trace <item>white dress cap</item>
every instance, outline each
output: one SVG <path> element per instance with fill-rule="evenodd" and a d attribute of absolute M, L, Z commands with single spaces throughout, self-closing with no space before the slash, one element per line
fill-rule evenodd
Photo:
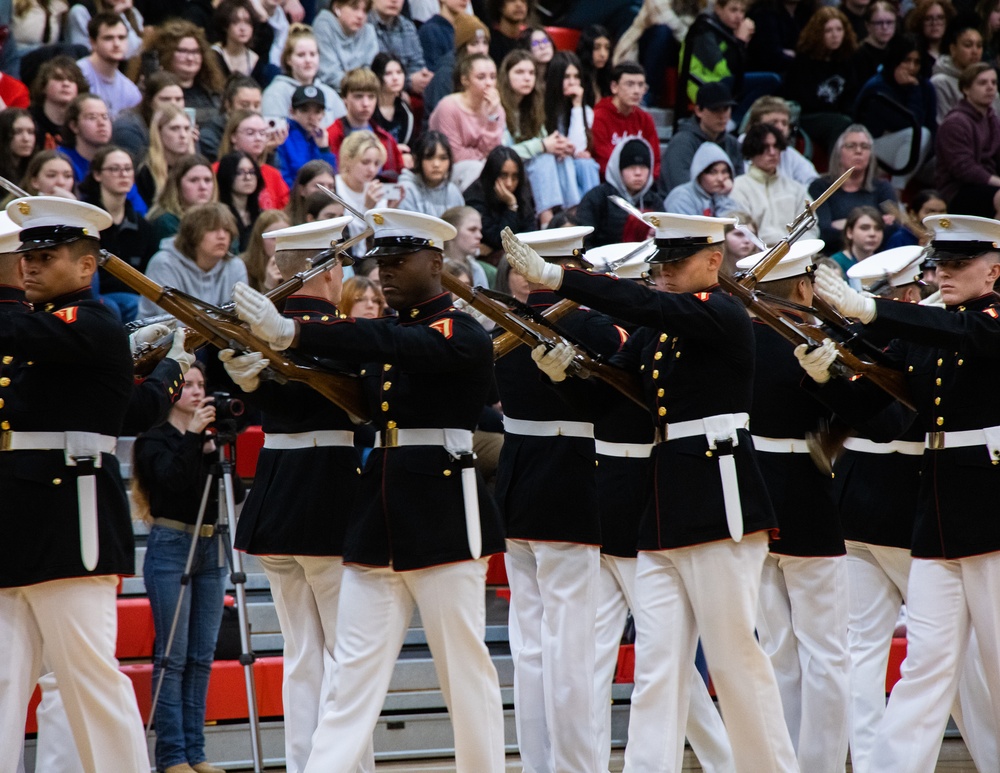
<path fill-rule="evenodd" d="M 276 250 L 327 250 L 341 240 L 343 231 L 353 218 L 348 215 L 287 227 L 262 234 L 264 238 L 273 238 L 277 239 Z"/>
<path fill-rule="evenodd" d="M 656 251 L 655 243 L 625 242 L 591 248 L 586 254 L 587 261 L 593 265 L 594 271 L 604 273 L 613 273 L 620 278 L 627 279 L 642 279 L 642 274 L 648 270 L 647 258 Z M 623 263 L 617 263 L 631 254 Z"/>
<path fill-rule="evenodd" d="M 374 257 L 404 254 L 426 249 L 442 251 L 444 243 L 456 237 L 457 231 L 452 225 L 441 219 L 430 215 L 391 208 L 378 208 L 367 211 L 364 219 L 374 231 L 374 246 L 365 257 Z"/>
<path fill-rule="evenodd" d="M 920 272 L 919 268 L 925 248 L 918 245 L 907 245 L 879 252 L 849 268 L 846 273 L 849 278 L 859 280 L 866 288 L 882 280 L 888 280 L 893 287 L 899 287 L 918 281 Z"/>
<path fill-rule="evenodd" d="M 6 212 L 0 212 L 0 254 L 4 254 L 17 252 L 21 244 L 20 233 L 20 226 L 15 223 Z"/>
<path fill-rule="evenodd" d="M 518 233 L 517 238 L 527 245 L 532 247 L 542 258 L 558 258 L 577 257 L 583 254 L 584 249 L 583 245 L 584 239 L 594 231 L 593 226 L 569 226 L 571 227 L 549 229 Z"/>
<path fill-rule="evenodd" d="M 790 246 L 789 251 L 760 281 L 767 282 L 806 275 L 813 264 L 813 258 L 825 248 L 825 242 L 820 239 L 802 239 L 795 242 Z M 752 269 L 767 253 L 762 251 L 744 258 L 737 262 L 737 268 L 744 270 Z"/>
<path fill-rule="evenodd" d="M 101 232 L 112 225 L 112 218 L 105 210 L 87 203 L 55 196 L 36 196 L 16 199 L 8 204 L 6 211 L 13 222 L 22 226 L 20 251 L 46 248 L 88 237 L 98 240 Z"/>
<path fill-rule="evenodd" d="M 948 254 L 973 256 L 1000 248 L 1000 222 L 994 219 L 976 216 L 943 214 L 925 217 L 922 224 L 934 233 L 932 248 Z M 930 260 L 938 259 L 936 254 L 931 254 Z"/>

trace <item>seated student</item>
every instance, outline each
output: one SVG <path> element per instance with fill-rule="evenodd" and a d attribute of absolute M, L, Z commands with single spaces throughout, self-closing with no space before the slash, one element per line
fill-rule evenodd
<path fill-rule="evenodd" d="M 653 151 L 654 162 L 653 171 L 654 179 L 658 179 L 660 174 L 660 158 L 659 139 L 652 117 L 639 106 L 647 90 L 645 72 L 638 63 L 625 61 L 618 64 L 612 69 L 610 87 L 612 96 L 603 98 L 595 107 L 592 130 L 593 156 L 598 163 L 603 174 L 609 162 L 613 148 L 627 136 L 641 136 L 648 142 Z"/>
<path fill-rule="evenodd" d="M 709 83 L 699 89 L 693 116 L 681 121 L 677 131 L 667 146 L 663 168 L 662 186 L 668 191 L 679 185 L 690 181 L 690 164 L 698 147 L 705 142 L 712 142 L 720 146 L 727 153 L 737 176 L 743 172 L 743 159 L 737 138 L 726 131 L 735 103 L 728 88 L 723 83 Z"/>
<path fill-rule="evenodd" d="M 712 9 L 703 11 L 695 21 L 682 44 L 680 56 L 683 63 L 687 49 L 691 51 L 689 71 L 690 75 L 685 86 L 689 102 L 695 102 L 699 88 L 706 83 L 715 82 L 724 83 L 734 95 L 742 92 L 746 73 L 746 48 L 754 33 L 755 23 L 746 17 L 746 0 L 718 0 Z"/>
<path fill-rule="evenodd" d="M 614 148 L 605 172 L 605 182 L 587 192 L 576 210 L 576 217 L 580 225 L 594 226 L 594 231 L 584 239 L 587 248 L 626 241 L 640 241 L 646 238 L 649 225 L 640 222 L 610 201 L 612 195 L 622 197 L 641 211 L 658 211 L 663 195 L 655 186 L 655 180 L 652 174 L 653 152 L 648 142 L 643 137 L 627 137 Z"/>
<path fill-rule="evenodd" d="M 728 212 L 737 208 L 730 195 L 732 191 L 734 175 L 731 161 L 723 150 L 713 143 L 704 143 L 697 150 L 691 164 L 691 182 L 675 187 L 664 200 L 664 210 L 674 214 L 722 217 Z"/>
<path fill-rule="evenodd" d="M 475 54 L 489 55 L 490 30 L 482 21 L 472 14 L 460 14 L 454 22 L 454 32 L 455 44 L 454 49 L 442 56 L 434 76 L 423 95 L 424 104 L 423 127 L 427 128 L 432 113 L 440 101 L 454 91 L 453 79 L 457 60 Z"/>
<path fill-rule="evenodd" d="M 925 247 L 933 234 L 922 225 L 924 218 L 934 215 L 942 215 L 948 212 L 947 204 L 942 195 L 936 189 L 924 189 L 912 197 L 905 207 L 905 214 L 899 228 L 886 240 L 885 249 L 919 244 Z"/>
<path fill-rule="evenodd" d="M 427 68 L 436 75 L 441 60 L 449 53 L 455 50 L 455 30 L 454 23 L 460 15 L 464 14 L 468 5 L 467 0 L 441 0 L 439 7 L 439 12 L 430 18 L 419 28 L 418 32 Z"/>
<path fill-rule="evenodd" d="M 120 72 L 119 66 L 125 58 L 127 26 L 120 16 L 108 12 L 96 14 L 87 25 L 92 53 L 76 62 L 89 83 L 91 93 L 103 99 L 113 120 L 122 112 L 140 103 L 142 96 L 138 88 Z"/>
<path fill-rule="evenodd" d="M 740 209 L 749 213 L 759 225 L 759 237 L 769 246 L 787 235 L 786 224 L 792 221 L 804 208 L 808 196 L 805 186 L 779 173 L 778 166 L 781 151 L 785 149 L 785 140 L 780 130 L 768 124 L 760 124 L 749 129 L 743 144 L 743 155 L 751 164 L 746 174 L 738 176 L 734 181 L 732 197 Z M 805 234 L 805 238 L 813 238 L 819 235 L 819 225 L 813 225 Z"/>
<path fill-rule="evenodd" d="M 534 0 L 488 0 L 485 19 L 490 24 L 491 32 L 489 39 L 489 55 L 498 67 L 507 54 L 518 47 L 518 38 L 524 25 L 528 23 L 534 12 Z"/>
<path fill-rule="evenodd" d="M 963 94 L 959 84 L 962 72 L 968 67 L 982 61 L 983 47 L 983 40 L 978 28 L 979 20 L 974 16 L 956 18 L 950 26 L 945 37 L 948 52 L 939 56 L 934 66 L 930 81 L 935 91 L 937 103 L 936 120 L 939 127 L 952 108 L 962 100 Z M 995 114 L 1000 110 L 1000 95 L 994 95 L 992 106 Z"/>
<path fill-rule="evenodd" d="M 762 123 L 767 123 L 779 129 L 788 144 L 791 136 L 791 109 L 788 103 L 780 97 L 770 96 L 762 96 L 751 105 L 747 128 Z M 813 163 L 791 145 L 787 145 L 782 153 L 778 168 L 780 173 L 808 187 L 819 176 Z"/>
<path fill-rule="evenodd" d="M 336 158 L 330 147 L 329 135 L 321 126 L 326 107 L 323 93 L 314 86 L 299 86 L 293 94 L 288 124 L 289 130 L 287 139 L 276 151 L 277 165 L 286 184 L 290 186 L 294 184 L 296 173 L 309 160 L 320 159 L 326 161 L 336 168 Z"/>
<path fill-rule="evenodd" d="M 415 24 L 408 18 L 402 14 L 403 4 L 396 0 L 373 0 L 368 17 L 375 29 L 380 51 L 397 54 L 403 61 L 406 78 L 406 90 L 417 95 L 422 94 L 434 74 L 426 67 L 420 39 Z"/>
<path fill-rule="evenodd" d="M 406 193 L 399 205 L 401 209 L 442 217 L 445 211 L 465 204 L 461 190 L 451 181 L 452 153 L 447 139 L 441 132 L 429 131 L 421 134 L 414 146 L 414 169 L 404 169 L 398 181 Z"/>
<path fill-rule="evenodd" d="M 176 234 L 183 216 L 188 210 L 199 205 L 217 201 L 218 197 L 217 182 L 210 163 L 204 157 L 197 155 L 187 155 L 178 160 L 169 173 L 165 186 L 159 193 L 153 206 L 149 211 L 148 221 L 154 229 L 156 241 L 159 242 Z"/>
<path fill-rule="evenodd" d="M 346 106 L 347 114 L 333 123 L 327 130 L 330 150 L 334 155 L 339 157 L 341 145 L 345 137 L 357 130 L 367 130 L 373 132 L 385 148 L 386 157 L 380 174 L 387 179 L 396 179 L 404 167 L 403 156 L 396 142 L 390 134 L 371 120 L 375 111 L 381 86 L 379 79 L 369 67 L 361 67 L 346 73 L 341 82 L 341 94 Z"/>
<path fill-rule="evenodd" d="M 879 252 L 882 245 L 885 227 L 879 211 L 873 207 L 864 206 L 853 209 L 847 218 L 843 240 L 844 248 L 830 257 L 837 265 L 846 279 L 849 268 Z"/>
<path fill-rule="evenodd" d="M 319 76 L 321 80 L 335 90 L 339 91 L 344 74 L 356 68 L 369 66 L 380 50 L 374 26 L 368 21 L 368 13 L 371 7 L 371 0 L 333 0 L 332 8 L 320 10 L 315 19 L 313 27 L 319 46 L 320 63 Z"/>
<path fill-rule="evenodd" d="M 480 212 L 482 220 L 482 243 L 492 252 L 502 250 L 501 233 L 506 226 L 516 233 L 537 228 L 530 186 L 527 180 L 523 162 L 514 149 L 504 146 L 498 146 L 493 149 L 486 158 L 481 175 L 465 190 L 465 203 Z"/>

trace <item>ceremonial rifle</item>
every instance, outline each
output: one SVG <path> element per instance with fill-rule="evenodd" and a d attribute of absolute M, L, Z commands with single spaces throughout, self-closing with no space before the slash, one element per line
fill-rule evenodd
<path fill-rule="evenodd" d="M 177 290 L 159 285 L 113 254 L 102 249 L 100 263 L 110 274 L 178 319 L 205 341 L 221 349 L 230 348 L 244 352 L 259 351 L 269 362 L 270 377 L 279 383 L 294 381 L 305 383 L 354 417 L 364 419 L 368 418 L 368 410 L 361 396 L 360 385 L 356 377 L 323 370 L 313 365 L 295 361 L 291 356 L 277 352 L 250 332 L 232 312 L 216 307 Z"/>
<path fill-rule="evenodd" d="M 440 278 L 443 288 L 454 295 L 513 335 L 517 343 L 532 346 L 544 345 L 550 348 L 560 343 L 565 343 L 575 349 L 575 357 L 566 370 L 569 374 L 584 378 L 595 376 L 604 381 L 643 408 L 648 408 L 642 396 L 641 383 L 632 374 L 603 362 L 584 351 L 580 347 L 559 334 L 541 319 L 517 315 L 506 305 L 490 297 L 487 291 L 481 288 L 473 288 L 446 272 L 442 272 Z M 340 203 L 355 217 L 363 220 L 363 215 L 326 186 L 318 185 L 320 189 L 329 196 Z"/>
<path fill-rule="evenodd" d="M 367 229 L 363 232 L 335 245 L 328 250 L 320 253 L 310 260 L 310 268 L 294 275 L 267 293 L 267 297 L 277 305 L 296 292 L 309 280 L 335 267 L 340 261 L 341 255 L 373 233 L 372 229 Z M 147 376 L 166 355 L 173 343 L 173 333 L 152 344 L 142 344 L 135 350 L 133 358 L 136 376 Z M 194 352 L 208 341 L 198 333 L 190 334 L 185 341 L 185 348 Z M 226 314 L 234 324 L 239 324 L 234 304 L 228 304 L 217 311 Z"/>
<path fill-rule="evenodd" d="M 523 342 L 514 334 L 506 331 L 493 339 L 493 348 L 494 360 L 499 359 L 512 351 Z M 577 302 L 568 299 L 564 299 L 541 312 L 541 318 L 550 323 L 554 323 L 579 307 Z"/>

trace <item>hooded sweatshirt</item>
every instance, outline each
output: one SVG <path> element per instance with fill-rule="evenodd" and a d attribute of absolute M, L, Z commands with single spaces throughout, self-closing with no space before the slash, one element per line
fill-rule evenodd
<path fill-rule="evenodd" d="M 724 162 L 729 169 L 731 179 L 735 179 L 732 162 L 724 150 L 714 143 L 706 142 L 699 147 L 690 165 L 690 181 L 673 189 L 668 195 L 664 203 L 664 210 L 675 214 L 720 217 L 727 213 L 739 209 L 735 201 L 727 194 L 709 194 L 699 183 L 697 178 L 711 166 L 719 162 Z"/>
<path fill-rule="evenodd" d="M 620 112 L 614 103 L 613 97 L 605 97 L 598 102 L 594 109 L 594 116 L 592 130 L 593 156 L 600 166 L 602 174 L 606 174 L 614 148 L 627 137 L 642 137 L 651 147 L 654 161 L 653 172 L 654 179 L 659 177 L 661 161 L 658 135 L 652 117 L 645 111 L 638 107 L 634 108 L 628 116 Z"/>
<path fill-rule="evenodd" d="M 404 168 L 399 177 L 399 184 L 403 187 L 405 194 L 399 205 L 400 209 L 416 212 L 439 217 L 448 209 L 458 206 L 465 206 L 465 201 L 463 195 L 456 185 L 449 181 L 432 188 L 427 186 L 423 178 L 411 170 Z"/>
<path fill-rule="evenodd" d="M 643 137 L 624 136 L 612 149 L 605 173 L 606 181 L 586 193 L 577 208 L 577 219 L 580 225 L 591 225 L 596 230 L 584 239 L 587 248 L 625 241 L 626 223 L 638 227 L 642 225 L 610 201 L 609 197 L 615 195 L 624 198 L 640 210 L 653 211 L 659 208 L 663 196 L 654 186 L 655 179 L 651 173 L 642 189 L 633 195 L 629 193 L 622 179 L 620 168 L 620 154 L 627 140 L 637 139 L 647 146 L 651 161 L 654 153 L 653 148 Z"/>
<path fill-rule="evenodd" d="M 991 109 L 984 115 L 963 98 L 940 125 L 936 139 L 937 160 L 935 166 L 936 184 L 946 201 L 950 201 L 965 185 L 988 185 L 991 176 L 1000 174 L 1000 117 Z"/>
<path fill-rule="evenodd" d="M 947 54 L 940 55 L 934 65 L 930 81 L 935 90 L 937 101 L 936 121 L 938 125 L 942 123 L 951 109 L 962 100 L 963 96 L 958 84 L 960 73 L 951 56 Z M 994 96 L 993 107 L 994 113 L 1000 115 L 1000 94 Z"/>
<path fill-rule="evenodd" d="M 744 173 L 743 161 L 738 139 L 727 131 L 717 138 L 711 140 L 702 130 L 697 118 L 691 117 L 681 121 L 677 131 L 671 139 L 667 147 L 663 179 L 664 186 L 668 191 L 690 181 L 690 166 L 696 151 L 703 143 L 712 142 L 722 148 L 726 153 L 737 175 Z"/>
<path fill-rule="evenodd" d="M 174 238 L 170 237 L 160 242 L 160 249 L 150 260 L 145 273 L 147 277 L 163 286 L 168 286 L 206 302 L 220 306 L 230 302 L 234 285 L 239 281 L 247 282 L 247 272 L 245 262 L 234 256 L 225 258 L 208 271 L 204 271 L 191 259 L 182 254 L 176 247 Z M 138 314 L 140 318 L 162 314 L 163 310 L 148 299 L 140 298 Z"/>
<path fill-rule="evenodd" d="M 282 74 L 276 76 L 263 92 L 261 112 L 266 118 L 285 119 L 289 117 L 292 97 L 295 91 L 301 84 L 290 76 Z M 317 77 L 312 84 L 323 93 L 326 107 L 322 124 L 323 128 L 327 128 L 339 118 L 346 115 L 346 106 L 337 92 Z"/>
<path fill-rule="evenodd" d="M 318 43 L 320 58 L 319 79 L 337 91 L 340 90 L 341 80 L 346 72 L 359 67 L 368 67 L 380 50 L 374 26 L 366 22 L 356 34 L 349 34 L 345 31 L 339 19 L 329 10 L 323 9 L 316 15 L 313 28 Z"/>

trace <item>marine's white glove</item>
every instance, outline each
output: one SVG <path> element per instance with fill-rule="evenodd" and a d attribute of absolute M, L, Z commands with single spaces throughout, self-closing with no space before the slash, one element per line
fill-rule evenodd
<path fill-rule="evenodd" d="M 182 327 L 178 326 L 175 331 L 171 347 L 166 356 L 168 358 L 175 360 L 181 368 L 182 374 L 186 374 L 195 360 L 195 356 L 184 348 L 186 333 L 186 329 Z"/>
<path fill-rule="evenodd" d="M 532 358 L 539 369 L 555 383 L 565 380 L 566 376 L 566 371 L 575 356 L 575 350 L 569 344 L 559 343 L 550 349 L 543 345 L 539 345 L 532 350 Z"/>
<path fill-rule="evenodd" d="M 801 344 L 794 348 L 794 353 L 800 365 L 815 382 L 823 384 L 831 379 L 830 367 L 837 358 L 837 350 L 831 339 L 825 339 L 822 345 L 810 350 L 808 345 Z"/>
<path fill-rule="evenodd" d="M 269 361 L 259 352 L 252 352 L 237 356 L 234 350 L 226 348 L 220 351 L 218 355 L 231 379 L 245 392 L 252 392 L 258 388 L 260 383 L 259 374 L 269 365 Z"/>
<path fill-rule="evenodd" d="M 233 297 L 239 318 L 248 323 L 253 333 L 267 342 L 275 349 L 279 351 L 286 349 L 290 346 L 295 334 L 295 324 L 293 320 L 283 317 L 278 311 L 270 299 L 242 282 L 237 282 L 234 288 Z"/>
<path fill-rule="evenodd" d="M 171 333 L 170 327 L 164 324 L 157 323 L 144 326 L 133 333 L 129 337 L 130 350 L 133 356 L 141 345 L 150 344 Z"/>
<path fill-rule="evenodd" d="M 488 332 L 492 331 L 495 327 L 494 321 L 476 309 L 470 304 L 458 297 L 453 304 L 455 308 L 468 314 L 473 317 L 479 325 L 483 327 Z"/>
<path fill-rule="evenodd" d="M 529 282 L 542 285 L 554 290 L 558 289 L 562 283 L 563 273 L 562 267 L 557 264 L 547 262 L 532 248 L 525 244 L 514 235 L 510 228 L 506 226 L 501 233 L 501 241 L 509 263 L 512 268 Z"/>
<path fill-rule="evenodd" d="M 934 307 L 945 308 L 946 306 L 942 298 L 940 290 L 936 290 L 918 303 L 921 305 L 930 306 Z"/>
<path fill-rule="evenodd" d="M 814 289 L 817 294 L 829 303 L 844 316 L 858 319 L 864 324 L 868 324 L 876 318 L 876 306 L 874 298 L 861 293 L 850 287 L 843 279 L 837 270 L 822 264 L 815 273 Z"/>

